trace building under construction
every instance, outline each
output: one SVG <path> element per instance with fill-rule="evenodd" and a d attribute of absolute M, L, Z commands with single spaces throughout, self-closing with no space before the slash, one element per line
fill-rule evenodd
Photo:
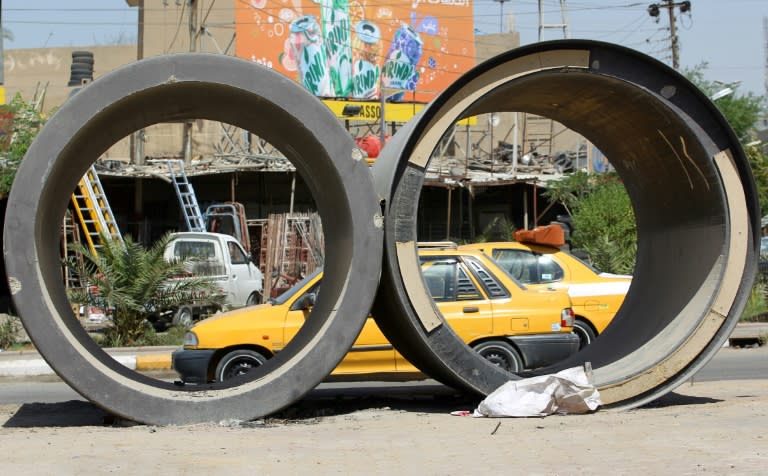
<path fill-rule="evenodd" d="M 183 163 L 183 177 L 194 196 L 202 215 L 208 207 L 224 203 L 240 203 L 248 237 L 244 245 L 262 268 L 270 286 L 275 289 L 290 284 L 290 280 L 322 264 L 322 236 L 313 199 L 293 165 L 262 137 L 227 124 L 202 119 L 151 126 L 137 131 L 108 149 L 96 162 L 90 173 L 100 180 L 90 206 L 98 208 L 99 196 L 108 197 L 110 221 L 123 233 L 148 244 L 167 231 L 192 229 L 182 194 L 167 161 Z M 579 135 L 548 119 L 521 111 L 486 114 L 466 119 L 446 130 L 441 146 L 434 153 L 421 198 L 418 221 L 420 240 L 471 240 L 501 219 L 523 229 L 553 220 L 560 210 L 548 204 L 541 193 L 548 182 L 574 170 L 604 171 L 609 165 L 596 149 Z M 278 69 L 278 65 L 248 52 L 245 32 L 256 35 L 256 27 L 240 2 L 131 0 L 126 3 L 139 9 L 138 45 L 86 48 L 51 48 L 32 50 L 6 50 L 5 55 L 18 65 L 28 65 L 6 73 L 6 88 L 10 97 L 18 91 L 28 98 L 34 94 L 44 110 L 56 107 L 93 79 L 133 60 L 173 52 L 195 51 L 242 56 Z M 441 89 L 418 88 L 392 102 L 382 80 L 376 93 L 363 92 L 362 97 L 324 97 L 325 102 L 373 161 L 383 143 L 424 106 L 424 102 Z M 473 28 L 453 23 L 450 47 L 473 52 L 471 65 L 519 45 L 517 32 L 474 37 Z M 351 53 L 386 56 L 384 45 L 370 46 L 371 32 Z M 72 213 L 82 215 L 88 206 L 76 203 L 82 193 L 74 191 Z M 442 84 L 436 78 L 433 88 L 444 88 L 452 79 L 446 74 Z M 424 19 L 415 29 L 428 36 L 429 26 Z M 386 25 L 359 21 L 384 33 Z M 403 16 L 409 11 L 410 2 L 403 2 Z M 181 24 L 187 26 L 187 34 L 178 34 Z M 435 53 L 430 58 L 440 64 L 441 57 Z M 81 237 L 86 240 L 93 231 L 85 230 Z M 308 3 L 303 14 L 313 12 Z"/>

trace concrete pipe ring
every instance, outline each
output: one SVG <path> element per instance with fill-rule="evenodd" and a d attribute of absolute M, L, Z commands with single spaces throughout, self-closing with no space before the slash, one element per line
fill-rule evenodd
<path fill-rule="evenodd" d="M 421 370 L 450 385 L 486 395 L 511 378 L 519 378 L 486 363 L 455 335 L 431 302 L 420 272 L 417 256 L 416 215 L 420 191 L 431 156 L 444 133 L 459 119 L 485 113 L 511 111 L 537 114 L 559 122 L 588 139 L 607 156 L 623 180 L 634 209 L 638 228 L 637 262 L 633 282 L 620 311 L 598 341 L 559 364 L 526 374 L 546 374 L 591 361 L 595 382 L 606 405 L 616 408 L 634 407 L 666 393 L 694 374 L 717 352 L 735 326 L 752 287 L 756 269 L 760 218 L 756 190 L 748 162 L 733 132 L 709 98 L 673 69 L 640 53 L 614 45 L 590 41 L 564 40 L 521 47 L 489 60 L 465 74 L 388 143 L 373 169 L 379 195 L 386 201 L 385 252 L 381 282 L 373 313 L 382 329 L 397 349 Z"/>
<path fill-rule="evenodd" d="M 9 199 L 4 232 L 4 255 L 15 304 L 34 345 L 60 377 L 86 398 L 110 412 L 135 421 L 156 424 L 180 424 L 227 419 L 250 419 L 271 413 L 294 402 L 324 379 L 349 350 L 368 314 L 379 279 L 382 235 L 380 209 L 368 166 L 347 133 L 329 110 L 294 81 L 256 64 L 223 55 L 181 54 L 142 60 L 112 72 L 79 91 L 53 115 L 30 148 L 19 169 Z M 323 291 L 301 331 L 279 354 L 237 385 L 218 384 L 182 387 L 144 376 L 119 364 L 96 345 L 73 316 L 61 278 L 59 247 L 60 226 L 73 189 L 91 164 L 112 145 L 136 130 L 153 124 L 188 119 L 207 119 L 227 123 L 258 134 L 285 154 L 305 180 L 321 215 L 326 239 L 326 261 Z"/>

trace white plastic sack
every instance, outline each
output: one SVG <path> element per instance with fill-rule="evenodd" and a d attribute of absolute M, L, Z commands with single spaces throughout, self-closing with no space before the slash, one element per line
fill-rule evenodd
<path fill-rule="evenodd" d="M 474 412 L 473 417 L 537 417 L 555 414 L 578 414 L 593 411 L 602 404 L 598 391 L 591 382 L 591 367 L 587 364 L 587 371 L 582 367 L 569 368 L 555 374 L 533 377 L 520 380 L 507 382 L 485 398 Z"/>

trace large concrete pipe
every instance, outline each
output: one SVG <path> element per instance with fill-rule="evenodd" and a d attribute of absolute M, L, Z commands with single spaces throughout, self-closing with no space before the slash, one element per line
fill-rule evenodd
<path fill-rule="evenodd" d="M 177 424 L 233 418 L 249 419 L 268 414 L 295 401 L 323 380 L 343 357 L 361 329 L 374 296 L 380 269 L 382 235 L 380 209 L 368 167 L 352 140 L 330 111 L 294 81 L 253 63 L 222 55 L 182 54 L 154 58 L 131 64 L 100 78 L 73 96 L 49 121 L 30 148 L 19 169 L 9 198 L 5 227 L 5 259 L 15 305 L 34 344 L 53 369 L 80 394 L 110 412 L 136 421 L 157 424 Z M 93 161 L 118 140 L 139 129 L 156 123 L 198 118 L 224 122 L 253 132 L 273 144 L 294 164 L 311 191 L 320 214 L 326 236 L 326 265 L 322 293 L 301 331 L 279 355 L 235 385 L 222 384 L 182 387 L 140 375 L 116 362 L 92 341 L 73 314 L 62 283 L 59 250 L 60 227 L 72 190 Z"/>
<path fill-rule="evenodd" d="M 396 348 L 422 370 L 445 383 L 486 395 L 510 378 L 517 378 L 487 363 L 458 339 L 431 302 L 420 274 L 416 250 L 416 212 L 425 169 L 441 137 L 459 118 L 500 111 L 528 112 L 551 118 L 582 134 L 604 152 L 623 179 L 635 212 L 638 229 L 638 249 L 634 280 L 620 312 L 598 340 L 568 360 L 533 373 L 548 373 L 590 361 L 604 402 L 615 408 L 633 407 L 660 396 L 690 377 L 715 354 L 736 324 L 754 281 L 759 227 L 759 209 L 750 168 L 736 137 L 711 101 L 681 75 L 661 63 L 629 49 L 599 42 L 568 40 L 536 44 L 510 51 L 475 67 L 444 92 L 386 146 L 373 171 L 380 196 L 386 200 L 385 257 L 379 294 L 373 310 L 378 323 Z"/>

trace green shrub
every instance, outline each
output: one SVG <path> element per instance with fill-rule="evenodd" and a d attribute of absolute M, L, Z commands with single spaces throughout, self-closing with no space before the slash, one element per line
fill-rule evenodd
<path fill-rule="evenodd" d="M 141 346 L 163 346 L 182 345 L 186 329 L 182 327 L 178 327 L 174 326 L 169 328 L 166 332 L 158 333 L 155 330 L 151 325 L 142 338 L 135 344 Z"/>
<path fill-rule="evenodd" d="M 0 107 L 4 113 L 12 117 L 9 124 L 3 126 L 8 134 L 8 140 L 0 140 L 0 179 L 0 196 L 6 196 L 10 190 L 18 167 L 28 148 L 46 121 L 46 116 L 38 110 L 37 103 L 23 101 L 21 94 L 17 94 L 9 104 Z"/>
<path fill-rule="evenodd" d="M 485 228 L 482 233 L 482 234 L 476 237 L 475 242 L 484 242 L 482 243 L 501 241 L 510 241 L 515 231 L 515 225 L 503 217 L 495 217 Z"/>
<path fill-rule="evenodd" d="M 17 317 L 13 316 L 9 316 L 5 317 L 0 317 L 0 349 L 6 350 L 17 344 L 18 334 L 21 329 L 20 323 Z"/>
<path fill-rule="evenodd" d="M 572 245 L 587 252 L 594 266 L 602 271 L 621 274 L 633 274 L 637 249 L 637 235 L 636 222 L 629 197 L 622 183 L 618 182 L 606 182 L 599 184 L 587 195 L 580 199 L 573 213 L 573 226 Z"/>
<path fill-rule="evenodd" d="M 751 291 L 750 296 L 740 318 L 740 321 L 755 321 L 759 316 L 768 312 L 768 302 L 766 299 L 766 291 L 768 290 L 768 286 L 763 279 L 758 279 L 755 283 Z"/>
<path fill-rule="evenodd" d="M 164 259 L 164 250 L 172 238 L 171 234 L 167 234 L 147 249 L 127 236 L 123 242 L 102 236 L 100 241 L 102 245 L 97 255 L 81 243 L 75 243 L 70 246 L 84 258 L 82 263 L 70 259 L 67 264 L 87 287 L 70 290 L 70 300 L 77 304 L 97 307 L 110 311 L 112 322 L 105 330 L 102 345 L 112 347 L 143 345 L 154 331 L 146 316 L 150 314 L 193 301 L 203 296 L 215 301 L 221 297 L 213 277 L 179 277 L 185 274 L 184 262 L 169 262 Z"/>

